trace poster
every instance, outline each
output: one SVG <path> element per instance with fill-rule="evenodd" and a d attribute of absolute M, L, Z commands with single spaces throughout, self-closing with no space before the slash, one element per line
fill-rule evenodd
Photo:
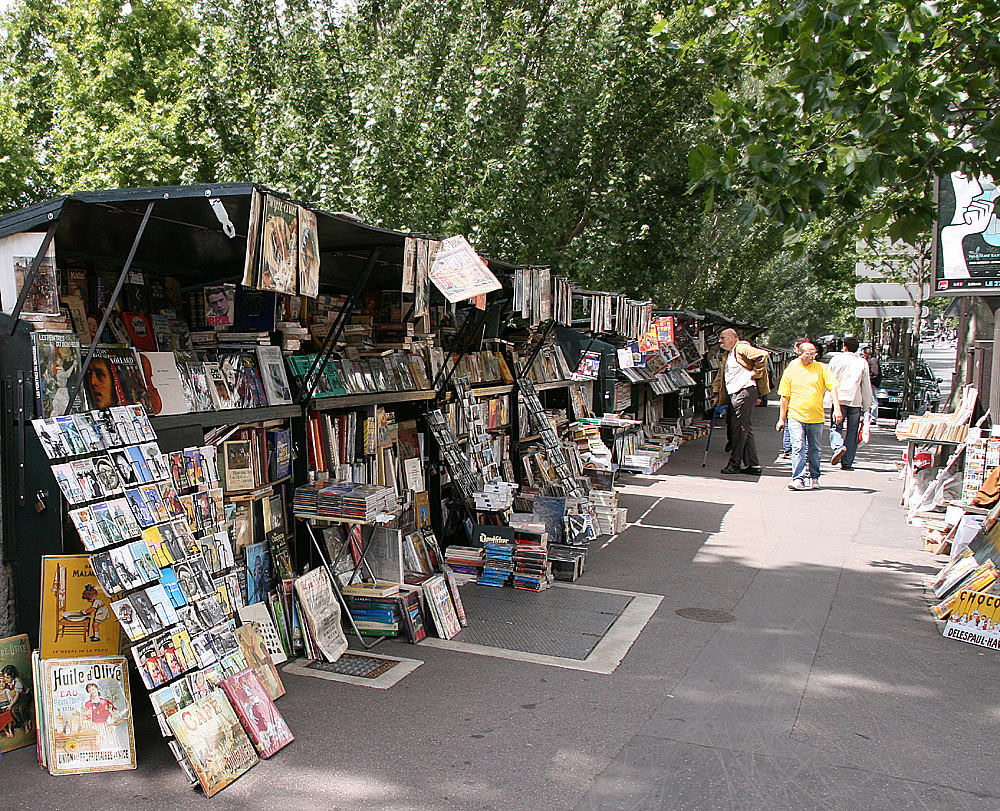
<path fill-rule="evenodd" d="M 433 259 L 429 273 L 429 278 L 450 303 L 455 303 L 500 289 L 501 284 L 474 250 L 464 236 L 455 236 L 444 240 Z"/>
<path fill-rule="evenodd" d="M 7 752 L 36 743 L 35 722 L 34 687 L 31 660 L 31 649 L 27 635 L 0 639 L 0 752 Z"/>
<path fill-rule="evenodd" d="M 45 233 L 20 233 L 0 239 L 0 295 L 3 313 L 12 313 L 32 262 L 45 237 Z M 21 314 L 59 314 L 58 286 L 56 274 L 55 243 L 54 239 L 50 244 L 43 259 L 34 283 L 25 301 Z"/>
<path fill-rule="evenodd" d="M 597 378 L 599 374 L 601 362 L 601 353 L 593 350 L 586 350 L 581 353 L 580 361 L 577 368 L 573 376 L 573 380 L 593 380 Z"/>
<path fill-rule="evenodd" d="M 944 637 L 994 649 L 1000 649 L 1000 596 L 984 592 L 962 589 L 959 594 L 943 632 Z"/>
<path fill-rule="evenodd" d="M 110 601 L 97 581 L 87 555 L 43 556 L 42 561 L 39 648 L 42 659 L 87 657 L 118 654 L 121 629 L 120 625 L 110 610 Z"/>
<path fill-rule="evenodd" d="M 318 649 L 327 662 L 336 662 L 348 647 L 340 622 L 341 611 L 326 572 L 324 568 L 317 568 L 295 580 L 294 587 L 302 608 L 302 613 Z"/>
<path fill-rule="evenodd" d="M 937 197 L 938 214 L 934 293 L 938 295 L 978 294 L 1000 287 L 1000 223 L 996 215 L 997 188 L 991 177 L 984 175 L 977 178 L 957 172 L 938 180 Z"/>
<path fill-rule="evenodd" d="M 45 745 L 48 753 L 48 768 L 52 775 L 129 769 L 136 768 L 134 740 L 126 658 L 118 656 L 67 660 L 43 661 L 43 693 L 47 720 Z"/>

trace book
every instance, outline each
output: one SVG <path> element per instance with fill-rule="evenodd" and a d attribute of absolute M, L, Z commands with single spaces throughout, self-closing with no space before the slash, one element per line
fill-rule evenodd
<path fill-rule="evenodd" d="M 166 719 L 178 742 L 184 751 L 207 797 L 215 795 L 259 762 L 257 754 L 224 692 L 217 688 L 203 698 L 196 701 Z"/>
<path fill-rule="evenodd" d="M 238 609 L 237 613 L 244 624 L 250 624 L 257 632 L 264 645 L 273 664 L 280 664 L 287 660 L 288 656 L 281 642 L 275 622 L 269 610 L 266 602 L 257 602 L 248 604 Z"/>
<path fill-rule="evenodd" d="M 83 411 L 86 407 L 86 392 L 80 393 L 73 407 L 69 408 L 69 398 L 78 381 L 82 363 L 79 337 L 72 333 L 59 331 L 36 331 L 31 334 L 36 406 L 36 417 L 43 418 L 61 416 L 68 413 Z"/>
<path fill-rule="evenodd" d="M 247 733 L 261 757 L 266 758 L 274 754 L 294 739 L 287 725 L 261 681 L 253 669 L 248 668 L 222 680 L 221 686 Z"/>
<path fill-rule="evenodd" d="M 444 575 L 434 575 L 422 584 L 425 600 L 434 623 L 440 637 L 446 639 L 451 639 L 460 632 L 461 627 Z"/>
<path fill-rule="evenodd" d="M 267 432 L 267 444 L 269 463 L 269 475 L 271 481 L 276 481 L 285 477 L 291 473 L 291 432 L 288 428 L 271 430 Z"/>
<path fill-rule="evenodd" d="M 31 648 L 27 634 L 0 639 L 0 754 L 36 743 L 35 702 L 35 686 L 31 663 Z"/>
<path fill-rule="evenodd" d="M 228 492 L 253 489 L 256 485 L 252 464 L 250 440 L 230 440 L 222 443 L 222 450 L 224 485 Z"/>
<path fill-rule="evenodd" d="M 41 600 L 39 646 L 42 659 L 73 658 L 118 654 L 122 627 L 111 614 L 109 598 L 100 587 L 87 555 L 69 555 L 65 556 L 43 556 L 41 563 Z"/>
<path fill-rule="evenodd" d="M 151 405 L 135 350 L 98 346 L 94 353 L 84 381 L 84 387 L 92 408 L 99 409 L 135 404 L 143 406 L 148 414 L 151 410 Z"/>
<path fill-rule="evenodd" d="M 278 296 L 275 292 L 255 290 L 245 286 L 238 286 L 235 293 L 234 310 L 234 320 L 233 329 L 239 332 L 273 332 L 275 325 Z"/>
<path fill-rule="evenodd" d="M 390 583 L 382 581 L 374 582 L 358 582 L 342 587 L 342 593 L 346 596 L 371 597 L 386 597 L 394 595 L 398 593 L 400 588 L 397 583 Z"/>
<path fill-rule="evenodd" d="M 274 346 L 258 346 L 256 350 L 259 364 L 259 369 L 267 399 L 269 405 L 282 405 L 291 404 L 292 400 L 283 357 L 280 347 Z"/>
<path fill-rule="evenodd" d="M 126 658 L 119 656 L 57 660 L 42 660 L 42 687 L 46 725 L 44 742 L 49 773 L 54 775 L 132 769 L 136 766 L 132 718 Z"/>
<path fill-rule="evenodd" d="M 133 346 L 139 351 L 153 351 L 157 349 L 156 339 L 151 318 L 147 312 L 123 312 L 121 316 L 124 327 Z"/>
<path fill-rule="evenodd" d="M 341 609 L 325 569 L 317 568 L 295 579 L 294 587 L 308 631 L 318 651 L 327 662 L 336 662 L 348 647 L 346 638 L 341 627 Z"/>
<path fill-rule="evenodd" d="M 174 352 L 162 352 L 142 351 L 140 355 L 140 363 L 151 405 L 150 413 L 154 415 L 163 415 L 188 413 L 189 407 Z"/>

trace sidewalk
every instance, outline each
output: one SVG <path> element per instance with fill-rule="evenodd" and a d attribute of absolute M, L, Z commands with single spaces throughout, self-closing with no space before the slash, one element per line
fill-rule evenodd
<path fill-rule="evenodd" d="M 757 480 L 718 474 L 726 460 L 719 441 L 702 470 L 703 440 L 682 447 L 659 476 L 628 478 L 622 501 L 629 509 L 629 529 L 592 550 L 582 585 L 665 595 L 663 602 L 615 673 L 603 675 L 400 643 L 382 644 L 378 652 L 420 659 L 425 663 L 387 692 L 283 674 L 288 694 L 277 703 L 298 740 L 209 801 L 189 789 L 139 698 L 136 702 L 139 767 L 135 772 L 53 778 L 37 769 L 31 748 L 11 753 L 0 761 L 6 807 L 21 809 L 271 808 L 364 809 L 628 809 L 981 808 L 1000 795 L 1000 780 L 990 768 L 959 768 L 988 762 L 1000 715 L 991 693 L 996 654 L 942 639 L 927 611 L 919 581 L 939 567 L 934 557 L 921 551 L 917 531 L 903 525 L 893 464 L 901 448 L 883 428 L 860 453 L 855 472 L 825 470 L 820 491 L 788 492 L 789 462 L 780 459 L 774 404 L 756 412 L 755 428 L 766 473 Z M 687 607 L 729 612 L 736 620 L 722 625 L 696 621 L 674 613 Z"/>

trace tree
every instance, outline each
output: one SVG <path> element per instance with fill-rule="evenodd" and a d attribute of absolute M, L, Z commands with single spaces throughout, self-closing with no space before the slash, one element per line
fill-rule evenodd
<path fill-rule="evenodd" d="M 1000 147 L 1000 58 L 998 5 L 990 0 L 956 0 L 950 4 L 912 0 L 792 0 L 728 0 L 689 5 L 658 23 L 652 32 L 671 61 L 710 70 L 720 79 L 710 98 L 723 143 L 702 140 L 690 153 L 693 188 L 741 191 L 741 222 L 778 221 L 795 235 L 815 220 L 844 214 L 830 230 L 835 240 L 850 244 L 854 238 L 881 234 L 911 242 L 927 232 L 934 218 L 932 178 L 958 171 L 974 174 L 993 172 Z M 875 203 L 862 217 L 867 200 Z"/>

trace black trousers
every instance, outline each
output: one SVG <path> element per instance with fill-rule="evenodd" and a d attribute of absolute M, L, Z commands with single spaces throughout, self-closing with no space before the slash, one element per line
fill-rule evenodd
<path fill-rule="evenodd" d="M 756 384 L 752 384 L 730 396 L 732 429 L 730 466 L 735 468 L 760 467 L 753 434 L 752 421 L 753 411 L 759 399 L 758 390 Z"/>

